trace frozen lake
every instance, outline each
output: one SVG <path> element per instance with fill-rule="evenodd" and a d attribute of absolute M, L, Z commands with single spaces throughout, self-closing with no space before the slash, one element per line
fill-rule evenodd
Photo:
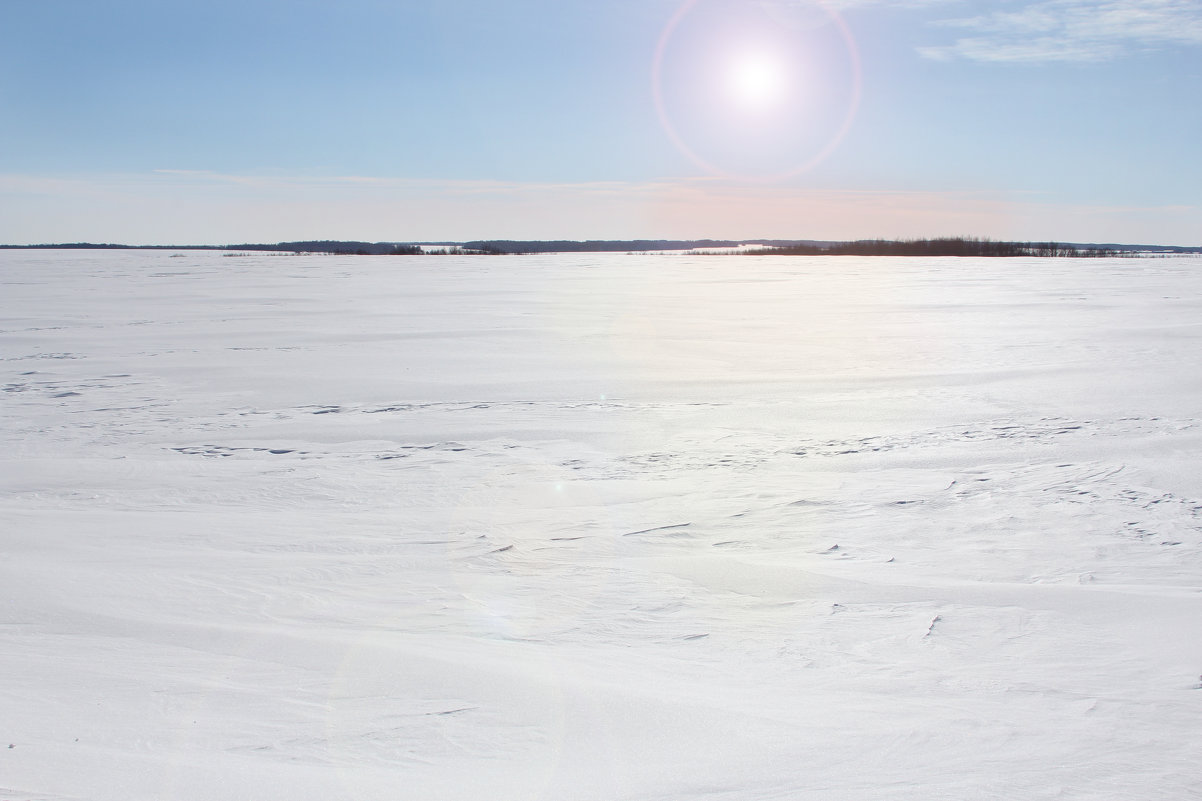
<path fill-rule="evenodd" d="M 450 800 L 887 799 L 1199 799 L 1202 789 L 1202 258 L 1123 260 L 773 258 L 662 256 L 417 257 L 225 256 L 219 253 L 0 251 L 0 797 L 3 801 Z"/>

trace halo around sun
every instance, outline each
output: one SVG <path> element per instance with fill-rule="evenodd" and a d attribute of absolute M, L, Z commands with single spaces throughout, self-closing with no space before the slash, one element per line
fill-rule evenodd
<path fill-rule="evenodd" d="M 753 180 L 776 180 L 808 170 L 828 156 L 848 132 L 859 102 L 860 65 L 852 34 L 839 16 L 819 0 L 750 3 L 745 0 L 685 0 L 663 31 L 652 63 L 652 91 L 663 130 L 680 152 L 704 171 L 720 176 Z"/>

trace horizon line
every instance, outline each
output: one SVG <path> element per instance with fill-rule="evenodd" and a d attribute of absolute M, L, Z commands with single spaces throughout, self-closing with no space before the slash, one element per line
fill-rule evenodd
<path fill-rule="evenodd" d="M 235 250 L 241 248 L 267 249 L 287 246 L 355 246 L 468 247 L 472 245 L 492 245 L 573 246 L 606 245 L 601 248 L 568 248 L 566 252 L 617 252 L 634 249 L 641 245 L 660 245 L 659 250 L 695 249 L 709 247 L 733 248 L 748 245 L 784 247 L 810 245 L 819 247 L 866 243 L 908 243 L 962 241 L 1022 245 L 1058 245 L 1086 248 L 1105 248 L 1125 251 L 1155 251 L 1185 253 L 1202 252 L 1202 245 L 1178 245 L 1131 243 L 1074 242 L 1052 239 L 1026 240 L 1004 240 L 974 236 L 939 236 L 933 237 L 829 239 L 772 237 L 736 238 L 664 238 L 598 239 L 502 239 L 498 238 L 451 240 L 378 240 L 302 239 L 271 242 L 251 242 L 212 244 L 136 244 L 86 241 L 48 243 L 0 244 L 2 250 Z M 310 249 L 294 249 L 294 252 L 328 253 L 332 251 L 314 247 Z M 553 253 L 566 251 L 544 248 L 539 253 Z M 390 255 L 365 253 L 360 255 Z"/>

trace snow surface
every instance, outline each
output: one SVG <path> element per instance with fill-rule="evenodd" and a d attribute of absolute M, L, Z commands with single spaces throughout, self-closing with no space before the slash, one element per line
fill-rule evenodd
<path fill-rule="evenodd" d="M 523 257 L 226 257 L 218 253 L 0 251 L 0 800 L 631 799 L 1199 799 L 1202 791 L 1202 260 L 896 259 L 583 255 Z"/>

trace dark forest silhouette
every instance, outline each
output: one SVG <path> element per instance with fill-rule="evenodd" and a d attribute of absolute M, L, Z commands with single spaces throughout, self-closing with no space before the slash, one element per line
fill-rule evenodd
<path fill-rule="evenodd" d="M 698 255 L 728 255 L 733 252 L 746 255 L 980 257 L 1099 257 L 1188 254 L 1202 253 L 1202 247 L 1111 244 L 1073 244 L 1053 242 L 1014 242 L 971 237 L 944 237 L 940 238 L 896 240 L 879 239 L 846 241 L 755 239 L 751 240 L 479 240 L 464 242 L 372 242 L 328 240 L 310 240 L 274 243 L 248 243 L 233 245 L 139 245 L 76 243 L 24 245 L 0 245 L 0 249 L 81 249 L 214 250 L 246 253 L 257 252 L 345 255 L 513 255 L 601 252 L 649 253 L 668 251 L 690 251 Z"/>
<path fill-rule="evenodd" d="M 967 257 L 1111 257 L 1120 255 L 1120 250 L 1106 246 L 1080 246 L 1051 242 L 1025 243 L 963 237 L 899 240 L 863 240 L 823 245 L 800 244 L 795 246 L 747 250 L 748 255 L 835 255 L 890 256 Z"/>

